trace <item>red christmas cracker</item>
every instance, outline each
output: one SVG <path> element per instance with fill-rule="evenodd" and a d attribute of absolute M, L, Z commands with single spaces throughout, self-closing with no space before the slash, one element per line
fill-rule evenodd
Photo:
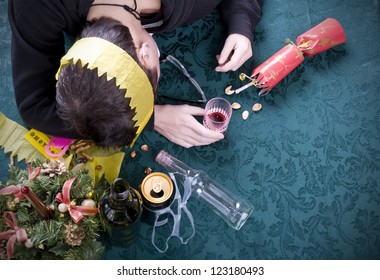
<path fill-rule="evenodd" d="M 342 27 L 337 20 L 332 18 L 329 18 L 324 21 L 308 31 L 301 35 L 297 39 L 297 44 L 304 55 L 308 56 L 312 56 L 343 43 L 346 42 L 346 36 Z"/>
<path fill-rule="evenodd" d="M 304 61 L 304 57 L 302 52 L 296 45 L 292 44 L 288 44 L 259 66 L 254 70 L 251 77 L 257 81 L 256 87 L 263 89 L 259 92 L 259 96 L 260 95 L 268 93 L 272 88 Z"/>
<path fill-rule="evenodd" d="M 263 63 L 253 70 L 252 75 L 249 77 L 243 73 L 243 77 L 247 77 L 251 80 L 250 84 L 262 89 L 261 90 L 258 95 L 265 95 L 285 77 L 304 61 L 304 56 L 312 56 L 331 48 L 343 43 L 346 42 L 346 37 L 343 28 L 337 20 L 332 18 L 328 18 L 308 31 L 297 37 L 296 44 L 290 42 L 290 43 L 277 52 Z M 248 85 L 234 91 L 238 93 L 248 87 Z"/>

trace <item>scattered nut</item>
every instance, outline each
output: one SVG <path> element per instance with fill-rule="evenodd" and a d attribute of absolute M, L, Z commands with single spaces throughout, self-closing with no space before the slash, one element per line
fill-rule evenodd
<path fill-rule="evenodd" d="M 144 144 L 141 146 L 141 150 L 145 152 L 148 151 L 149 148 L 148 145 Z"/>
<path fill-rule="evenodd" d="M 136 156 L 136 152 L 134 149 L 132 152 L 131 150 L 130 157 L 133 158 Z"/>
<path fill-rule="evenodd" d="M 89 149 L 90 148 L 94 146 L 94 143 L 89 143 L 91 144 L 88 144 L 80 146 L 77 148 L 75 150 L 76 153 L 79 153 Z"/>
<path fill-rule="evenodd" d="M 100 165 L 96 165 L 95 170 L 96 170 L 100 171 L 102 168 L 102 166 Z"/>
<path fill-rule="evenodd" d="M 86 158 L 87 161 L 93 161 L 94 158 L 91 156 L 83 152 L 82 151 L 82 155 L 85 159 Z"/>
<path fill-rule="evenodd" d="M 152 169 L 150 167 L 146 167 L 148 168 L 145 168 L 144 172 L 146 175 L 150 175 L 148 174 L 152 173 Z"/>
<path fill-rule="evenodd" d="M 78 148 L 79 147 L 87 145 L 87 142 L 84 140 L 78 140 L 74 141 L 70 146 L 70 149 L 74 149 L 74 150 Z"/>
<path fill-rule="evenodd" d="M 229 86 L 225 89 L 225 94 L 230 95 L 231 95 L 236 91 L 232 90 L 232 86 L 231 85 Z"/>
<path fill-rule="evenodd" d="M 242 116 L 243 120 L 247 120 L 249 115 L 249 113 L 246 109 L 242 114 Z"/>
<path fill-rule="evenodd" d="M 235 102 L 231 104 L 231 107 L 234 109 L 240 109 L 241 107 L 241 105 L 237 102 Z"/>
<path fill-rule="evenodd" d="M 256 112 L 261 110 L 262 108 L 262 104 L 258 103 L 255 103 L 252 108 L 253 111 Z"/>

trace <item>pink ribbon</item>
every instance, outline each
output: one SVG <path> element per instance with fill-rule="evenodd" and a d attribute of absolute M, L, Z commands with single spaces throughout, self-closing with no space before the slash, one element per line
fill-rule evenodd
<path fill-rule="evenodd" d="M 62 189 L 62 192 L 58 193 L 55 198 L 57 202 L 63 203 L 66 205 L 70 215 L 72 219 L 75 223 L 77 223 L 83 219 L 84 215 L 93 215 L 97 213 L 98 209 L 96 208 L 72 205 L 70 199 L 70 190 L 72 185 L 76 178 L 77 177 L 73 177 L 65 182 Z"/>
<path fill-rule="evenodd" d="M 25 229 L 21 228 L 17 226 L 17 221 L 16 217 L 14 213 L 9 211 L 4 211 L 3 216 L 4 214 L 4 222 L 13 229 L 6 231 L 2 233 L 0 233 L 0 239 L 8 239 L 7 246 L 7 253 L 8 259 L 12 259 L 14 252 L 14 245 L 16 241 L 20 242 L 25 242 L 28 238 Z M 7 218 L 7 215 L 10 215 L 11 219 Z"/>
<path fill-rule="evenodd" d="M 0 195 L 5 195 L 12 194 L 17 198 L 22 199 L 25 197 L 24 196 L 21 192 L 21 187 L 22 189 L 23 185 L 18 184 L 16 185 L 11 185 L 0 190 Z M 34 169 L 29 165 L 27 165 L 29 175 L 28 176 L 28 180 L 25 182 L 30 182 L 34 180 L 39 174 L 41 170 L 41 167 L 38 167 Z"/>

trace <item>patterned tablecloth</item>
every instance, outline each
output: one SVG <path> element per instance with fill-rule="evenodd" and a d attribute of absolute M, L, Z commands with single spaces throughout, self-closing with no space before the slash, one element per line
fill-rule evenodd
<path fill-rule="evenodd" d="M 225 35 L 218 13 L 214 13 L 203 20 L 169 33 L 155 35 L 162 54 L 171 54 L 181 61 L 202 87 L 208 98 L 219 96 L 241 104 L 242 108 L 234 113 L 225 139 L 209 146 L 186 149 L 173 144 L 155 132 L 144 132 L 136 144 L 137 157 L 129 157 L 129 148 L 120 175 L 138 189 L 146 167 L 165 172 L 154 160 L 156 154 L 163 149 L 194 168 L 203 170 L 231 191 L 247 198 L 255 207 L 253 214 L 239 231 L 235 231 L 209 209 L 192 197 L 187 204 L 195 219 L 195 236 L 184 246 L 175 237 L 169 241 L 169 248 L 166 253 L 160 253 L 151 245 L 152 226 L 141 222 L 138 241 L 130 245 L 112 244 L 105 237 L 106 251 L 103 259 L 380 259 L 380 52 L 377 41 L 380 34 L 380 4 L 378 0 L 316 1 L 275 0 L 264 1 L 263 16 L 256 29 L 254 40 L 254 56 L 237 72 L 217 73 L 213 70 L 216 65 L 215 56 L 221 49 Z M 240 72 L 250 74 L 252 70 L 284 46 L 286 37 L 292 40 L 328 17 L 336 18 L 342 25 L 347 35 L 347 43 L 307 59 L 265 97 L 258 97 L 256 89 L 251 88 L 237 95 L 225 96 L 224 91 L 227 85 L 240 86 L 244 84 L 238 77 Z M 6 12 L 7 1 L 0 0 L 0 109 L 8 118 L 22 123 L 16 111 L 13 95 L 10 65 L 10 32 Z M 198 98 L 196 91 L 184 76 L 168 64 L 163 63 L 159 94 Z M 0 151 L 0 180 L 5 183 L 9 156 Z M 254 113 L 250 109 L 256 101 L 263 105 L 262 111 Z M 245 122 L 240 115 L 243 110 L 250 110 L 250 115 Z M 140 151 L 138 147 L 146 143 L 150 149 L 146 152 Z M 190 226 L 185 222 L 182 228 L 185 234 L 189 232 Z M 161 103 L 169 100 L 158 98 Z"/>

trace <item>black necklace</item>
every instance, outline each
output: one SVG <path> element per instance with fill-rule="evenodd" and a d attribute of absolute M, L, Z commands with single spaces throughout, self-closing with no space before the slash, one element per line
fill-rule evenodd
<path fill-rule="evenodd" d="M 140 14 L 141 13 L 137 12 L 137 5 L 136 0 L 134 0 L 134 8 L 132 8 L 127 5 L 114 4 L 108 3 L 104 3 L 92 4 L 92 6 L 115 6 L 124 8 L 125 10 L 134 16 L 137 20 L 141 20 Z"/>

